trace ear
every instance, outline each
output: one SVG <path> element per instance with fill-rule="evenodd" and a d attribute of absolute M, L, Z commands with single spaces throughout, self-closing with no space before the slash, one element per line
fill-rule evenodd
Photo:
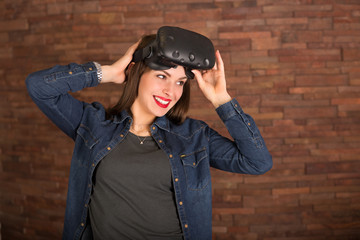
<path fill-rule="evenodd" d="M 125 71 L 126 75 L 128 75 L 128 74 L 131 69 L 135 64 L 135 62 L 131 62 L 127 67 Z"/>

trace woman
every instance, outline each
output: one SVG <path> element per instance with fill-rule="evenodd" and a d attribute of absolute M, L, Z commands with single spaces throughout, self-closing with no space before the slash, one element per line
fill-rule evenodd
<path fill-rule="evenodd" d="M 141 49 L 154 40 L 154 36 L 147 36 L 129 48 L 125 55 L 112 65 L 104 66 L 91 62 L 82 65 L 72 64 L 65 66 L 58 66 L 30 74 L 26 81 L 30 95 L 43 112 L 62 130 L 76 141 L 71 165 L 63 239 L 211 239 L 211 195 L 210 166 L 222 170 L 247 174 L 262 174 L 271 169 L 272 159 L 252 118 L 244 113 L 236 100 L 227 93 L 223 62 L 218 50 L 215 55 L 216 65 L 209 71 L 191 70 L 201 90 L 214 107 L 235 141 L 230 140 L 220 135 L 203 122 L 184 117 L 189 106 L 190 85 L 189 70 L 180 65 L 160 70 L 151 69 L 144 61 L 132 62 L 135 49 Z M 68 92 L 75 92 L 87 87 L 94 87 L 109 82 L 126 85 L 118 104 L 107 110 L 99 103 L 90 104 L 74 99 Z"/>

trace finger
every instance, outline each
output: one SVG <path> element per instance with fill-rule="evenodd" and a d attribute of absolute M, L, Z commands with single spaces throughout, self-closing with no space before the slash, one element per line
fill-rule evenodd
<path fill-rule="evenodd" d="M 200 88 L 202 88 L 204 85 L 204 80 L 202 76 L 202 73 L 198 70 L 192 70 L 193 74 L 194 73 L 196 81 L 197 81 Z"/>
<path fill-rule="evenodd" d="M 215 59 L 216 60 L 213 68 L 211 69 L 214 70 L 216 71 L 218 69 L 217 64 L 217 60 Z"/>
<path fill-rule="evenodd" d="M 216 53 L 216 61 L 217 69 L 221 71 L 222 73 L 224 70 L 224 64 L 219 50 L 217 50 Z"/>
<path fill-rule="evenodd" d="M 139 44 L 141 40 L 138 40 L 138 41 L 130 46 L 125 53 L 115 64 L 116 64 L 118 68 L 123 69 L 127 68 L 127 67 L 131 61 L 133 57 L 133 55 Z"/>
<path fill-rule="evenodd" d="M 194 75 L 195 75 L 195 79 L 198 80 L 198 79 L 202 79 L 202 73 L 198 70 L 191 70 Z"/>
<path fill-rule="evenodd" d="M 141 40 L 138 40 L 137 42 L 131 45 L 128 49 L 125 54 L 126 55 L 130 57 L 131 55 L 131 58 L 137 48 Z"/>

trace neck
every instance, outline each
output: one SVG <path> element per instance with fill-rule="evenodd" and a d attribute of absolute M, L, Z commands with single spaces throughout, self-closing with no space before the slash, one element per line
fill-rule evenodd
<path fill-rule="evenodd" d="M 149 122 L 140 122 L 136 121 L 136 118 L 134 118 L 133 123 L 130 128 L 130 131 L 136 135 L 143 136 L 150 136 L 151 134 L 150 129 L 150 125 L 151 127 L 152 122 L 148 123 Z"/>
<path fill-rule="evenodd" d="M 138 136 L 151 136 L 151 133 L 149 129 L 147 130 L 135 130 L 132 126 L 130 129 L 130 132 Z"/>
<path fill-rule="evenodd" d="M 139 111 L 139 108 L 136 107 L 134 103 L 131 108 L 131 110 L 133 117 L 133 123 L 131 126 L 130 131 L 135 134 L 138 135 L 145 136 L 149 136 L 151 135 L 150 131 L 150 127 L 153 122 L 154 122 L 155 118 L 155 116 L 149 114 L 149 115 L 142 113 L 144 112 Z"/>

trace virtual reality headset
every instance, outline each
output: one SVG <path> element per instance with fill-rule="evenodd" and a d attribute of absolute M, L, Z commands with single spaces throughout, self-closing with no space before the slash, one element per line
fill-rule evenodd
<path fill-rule="evenodd" d="M 147 66 L 154 70 L 165 70 L 179 65 L 185 67 L 185 72 L 188 78 L 193 79 L 195 75 L 190 71 L 194 69 L 206 70 L 213 68 L 215 61 L 215 51 L 212 42 L 206 37 L 198 33 L 177 27 L 164 26 L 159 28 L 155 40 L 145 47 L 136 51 L 133 55 L 133 62 L 144 61 Z"/>

